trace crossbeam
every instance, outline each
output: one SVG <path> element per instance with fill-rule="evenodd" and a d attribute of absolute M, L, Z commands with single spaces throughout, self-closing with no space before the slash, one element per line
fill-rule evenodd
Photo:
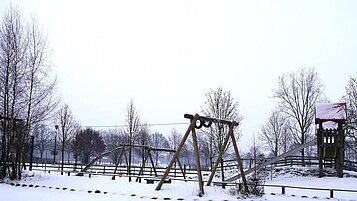
<path fill-rule="evenodd" d="M 220 123 L 225 124 L 231 126 L 229 125 L 234 124 L 234 126 L 238 126 L 239 124 L 238 122 L 234 122 L 222 119 L 212 118 L 213 117 L 198 116 L 198 120 L 203 121 L 215 123 Z M 186 118 L 192 120 L 194 117 L 194 115 L 188 114 L 184 114 L 184 118 Z"/>

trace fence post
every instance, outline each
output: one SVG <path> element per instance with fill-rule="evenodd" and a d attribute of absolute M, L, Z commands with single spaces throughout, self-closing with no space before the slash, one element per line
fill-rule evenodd
<path fill-rule="evenodd" d="M 335 197 L 333 195 L 333 189 L 330 189 L 330 198 L 331 198 Z"/>
<path fill-rule="evenodd" d="M 285 194 L 285 186 L 282 186 L 282 194 Z"/>

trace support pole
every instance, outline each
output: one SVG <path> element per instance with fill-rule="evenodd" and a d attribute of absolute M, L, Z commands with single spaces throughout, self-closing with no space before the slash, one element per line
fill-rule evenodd
<path fill-rule="evenodd" d="M 323 175 L 323 131 L 322 122 L 320 122 L 319 125 L 319 127 L 317 131 L 317 143 L 319 159 L 319 177 L 322 177 Z"/>
<path fill-rule="evenodd" d="M 193 129 L 192 130 L 192 136 L 193 144 L 195 155 L 196 164 L 196 168 L 198 176 L 199 184 L 199 196 L 202 197 L 204 193 L 203 182 L 201 168 L 199 154 L 199 152 L 197 140 L 195 128 Z"/>
<path fill-rule="evenodd" d="M 181 172 L 182 173 L 185 180 L 186 180 L 186 175 L 184 170 L 183 169 L 180 161 L 178 157 L 177 160 L 177 161 L 179 165 Z"/>
<path fill-rule="evenodd" d="M 149 157 L 149 155 L 147 152 L 146 155 L 144 159 L 143 163 L 139 171 L 138 175 L 136 179 L 136 182 L 140 181 L 141 182 L 140 176 L 143 175 L 144 175 L 144 170 L 146 162 Z"/>
<path fill-rule="evenodd" d="M 236 141 L 236 140 L 233 133 L 233 128 L 229 128 L 232 129 L 231 135 L 233 147 L 235 152 L 238 165 L 238 167 L 241 173 L 241 177 L 242 179 L 245 192 L 249 192 L 247 182 L 243 168 L 243 164 L 240 156 L 238 147 Z"/>
<path fill-rule="evenodd" d="M 33 156 L 34 144 L 34 135 L 29 136 L 31 137 L 31 145 L 30 156 L 30 160 L 29 171 L 32 171 L 33 160 Z"/>
<path fill-rule="evenodd" d="M 213 177 L 218 167 L 220 161 L 221 161 L 224 151 L 225 150 L 228 143 L 229 138 L 233 132 L 234 124 L 231 124 L 229 128 L 228 134 L 225 137 L 224 142 L 221 148 L 217 159 L 215 163 L 209 178 L 207 182 L 207 186 L 210 186 L 211 182 L 212 184 Z"/>
<path fill-rule="evenodd" d="M 154 162 L 152 158 L 151 151 L 151 149 L 148 150 L 149 158 L 151 163 L 156 177 L 158 176 L 157 173 L 156 168 Z M 151 173 L 150 174 L 151 176 Z"/>
<path fill-rule="evenodd" d="M 199 116 L 197 113 L 192 120 L 182 140 L 177 149 L 166 170 L 159 183 L 156 188 L 156 190 L 160 190 L 163 184 L 171 169 L 174 163 L 178 157 L 180 152 L 186 141 L 190 133 L 194 128 L 197 120 Z"/>
<path fill-rule="evenodd" d="M 124 147 L 122 147 L 120 153 L 120 154 L 117 160 L 115 165 L 114 174 L 112 178 L 112 180 L 116 180 L 115 179 L 116 172 L 122 157 L 124 149 Z"/>

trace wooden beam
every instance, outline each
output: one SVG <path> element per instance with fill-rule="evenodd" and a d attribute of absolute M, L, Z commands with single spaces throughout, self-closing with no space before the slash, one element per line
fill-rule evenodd
<path fill-rule="evenodd" d="M 186 141 L 190 133 L 194 128 L 197 120 L 199 116 L 196 114 L 193 119 L 192 119 L 190 124 L 183 138 L 176 151 L 167 168 L 159 183 L 156 188 L 156 190 L 160 190 L 163 184 L 171 169 L 174 163 L 178 157 L 180 152 Z"/>
<path fill-rule="evenodd" d="M 195 129 L 194 127 L 192 130 L 192 136 L 193 144 L 195 155 L 196 164 L 196 168 L 198 176 L 199 184 L 199 197 L 202 197 L 204 193 L 203 181 L 201 169 L 199 153 L 198 145 L 197 140 Z"/>
<path fill-rule="evenodd" d="M 238 168 L 240 170 L 242 177 L 243 185 L 245 192 L 249 193 L 248 192 L 249 190 L 248 187 L 247 182 L 243 168 L 243 164 L 240 156 L 239 151 L 234 134 L 235 133 L 231 132 L 230 131 L 231 135 L 232 141 L 233 146 L 236 156 Z M 233 131 L 233 128 L 234 127 L 229 128 L 232 129 L 232 131 Z"/>
<path fill-rule="evenodd" d="M 234 124 L 234 126 L 238 126 L 240 124 L 236 122 L 232 123 L 234 122 L 231 121 L 220 119 L 209 117 L 202 116 L 198 116 L 198 119 L 195 121 L 200 120 L 208 122 L 216 123 L 220 123 L 228 125 Z M 184 117 L 191 120 L 195 117 L 194 116 L 190 114 L 185 114 Z"/>
<path fill-rule="evenodd" d="M 222 146 L 220 149 L 218 156 L 211 173 L 209 178 L 207 182 L 207 186 L 209 186 L 212 182 L 213 178 L 218 167 L 219 163 L 222 159 L 223 154 L 227 146 L 229 138 L 230 138 L 231 132 L 233 132 L 233 129 L 229 129 L 229 131 L 227 135 L 225 136 L 223 145 Z M 232 124 L 231 123 L 230 128 L 232 128 L 236 125 Z"/>

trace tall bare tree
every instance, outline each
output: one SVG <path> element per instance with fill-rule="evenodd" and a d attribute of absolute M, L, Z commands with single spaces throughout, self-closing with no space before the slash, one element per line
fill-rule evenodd
<path fill-rule="evenodd" d="M 2 142 L 1 171 L 1 178 L 8 176 L 12 179 L 21 179 L 21 162 L 24 157 L 23 153 L 24 143 L 27 136 L 24 135 L 25 127 L 22 121 L 21 125 L 21 130 L 17 129 L 19 128 L 16 119 L 20 119 L 23 120 L 23 109 L 21 111 L 25 89 L 24 88 L 25 83 L 23 81 L 25 77 L 26 68 L 26 64 L 25 60 L 27 44 L 25 26 L 18 10 L 14 9 L 11 6 L 3 18 L 0 30 L 0 72 L 1 100 L 0 108 L 1 106 L 2 126 L 3 135 Z M 10 163 L 10 168 L 6 165 Z"/>
<path fill-rule="evenodd" d="M 147 123 L 142 123 L 144 124 L 140 125 L 138 133 L 136 139 L 136 143 L 140 145 L 148 145 L 150 144 L 151 136 L 150 129 Z M 139 149 L 136 149 L 139 151 L 139 155 L 140 155 L 142 160 L 142 164 L 144 164 L 145 156 L 145 149 L 143 148 Z"/>
<path fill-rule="evenodd" d="M 74 117 L 71 111 L 68 106 L 68 104 L 64 104 L 59 110 L 56 115 L 55 117 L 55 121 L 58 126 L 59 126 L 59 131 L 60 133 L 58 138 L 60 142 L 61 156 L 61 174 L 63 174 L 64 162 L 64 157 L 65 151 L 67 146 L 70 146 L 70 143 L 75 134 L 78 130 L 79 126 Z"/>
<path fill-rule="evenodd" d="M 220 119 L 224 119 L 240 123 L 242 119 L 238 111 L 238 102 L 234 100 L 234 99 L 229 91 L 224 91 L 222 87 L 215 90 L 210 89 L 210 90 L 206 95 L 206 100 L 203 107 L 202 106 L 202 111 L 204 115 Z M 228 131 L 228 127 L 219 122 L 214 122 L 211 127 L 204 131 L 206 134 L 210 143 L 211 156 L 210 159 L 212 165 L 213 158 L 220 150 L 224 142 L 224 138 Z M 237 139 L 241 136 L 235 127 L 234 134 Z M 223 172 L 223 158 L 221 161 L 221 168 L 222 178 L 224 177 Z"/>
<path fill-rule="evenodd" d="M 278 98 L 280 102 L 279 101 L 279 105 L 287 116 L 289 118 L 292 120 L 292 124 L 293 133 L 298 133 L 295 137 L 300 144 L 304 144 L 311 134 L 309 131 L 312 131 L 311 126 L 313 124 L 315 103 L 318 101 L 322 94 L 323 87 L 317 74 L 313 68 L 303 68 L 295 72 L 282 75 L 278 79 L 278 87 L 273 92 L 273 97 Z M 301 152 L 302 158 L 302 162 L 304 166 L 305 157 L 304 148 Z"/>
<path fill-rule="evenodd" d="M 30 135 L 34 135 L 32 128 L 50 117 L 58 102 L 54 95 L 55 91 L 56 80 L 50 76 L 50 69 L 47 43 L 35 19 L 27 23 L 22 18 L 19 11 L 10 6 L 3 19 L 0 30 L 0 113 L 2 121 L 1 129 L 4 134 L 2 138 L 2 152 L 0 169 L 1 174 L 0 177 L 4 177 L 8 176 L 12 179 L 20 179 L 21 175 L 22 165 L 24 164 L 26 147 L 29 142 Z M 5 161 L 12 161 L 12 167 L 7 169 Z M 21 123 L 15 120 L 21 120 Z"/>
<path fill-rule="evenodd" d="M 347 142 L 346 144 L 348 147 L 352 152 L 355 157 L 347 156 L 346 154 L 346 157 L 357 158 L 357 146 L 356 148 L 357 142 L 357 79 L 352 77 L 349 80 L 348 85 L 346 88 L 346 94 L 344 95 L 342 99 L 346 102 L 347 112 L 348 125 L 347 126 Z"/>
<path fill-rule="evenodd" d="M 27 131 L 31 133 L 31 126 L 35 124 L 43 121 L 48 119 L 56 108 L 59 102 L 59 98 L 55 94 L 56 78 L 51 77 L 51 67 L 49 59 L 49 55 L 50 51 L 48 47 L 47 41 L 40 28 L 37 20 L 33 17 L 29 25 L 27 39 L 28 42 L 26 58 L 27 67 L 26 78 L 27 84 L 25 96 L 26 104 L 26 121 Z"/>
<path fill-rule="evenodd" d="M 131 181 L 131 174 L 132 150 L 132 146 L 134 143 L 138 133 L 140 125 L 140 117 L 133 100 L 131 99 L 127 106 L 126 116 L 125 121 L 127 126 L 126 127 L 124 130 L 124 132 L 128 141 L 129 147 L 128 169 L 129 181 Z"/>

